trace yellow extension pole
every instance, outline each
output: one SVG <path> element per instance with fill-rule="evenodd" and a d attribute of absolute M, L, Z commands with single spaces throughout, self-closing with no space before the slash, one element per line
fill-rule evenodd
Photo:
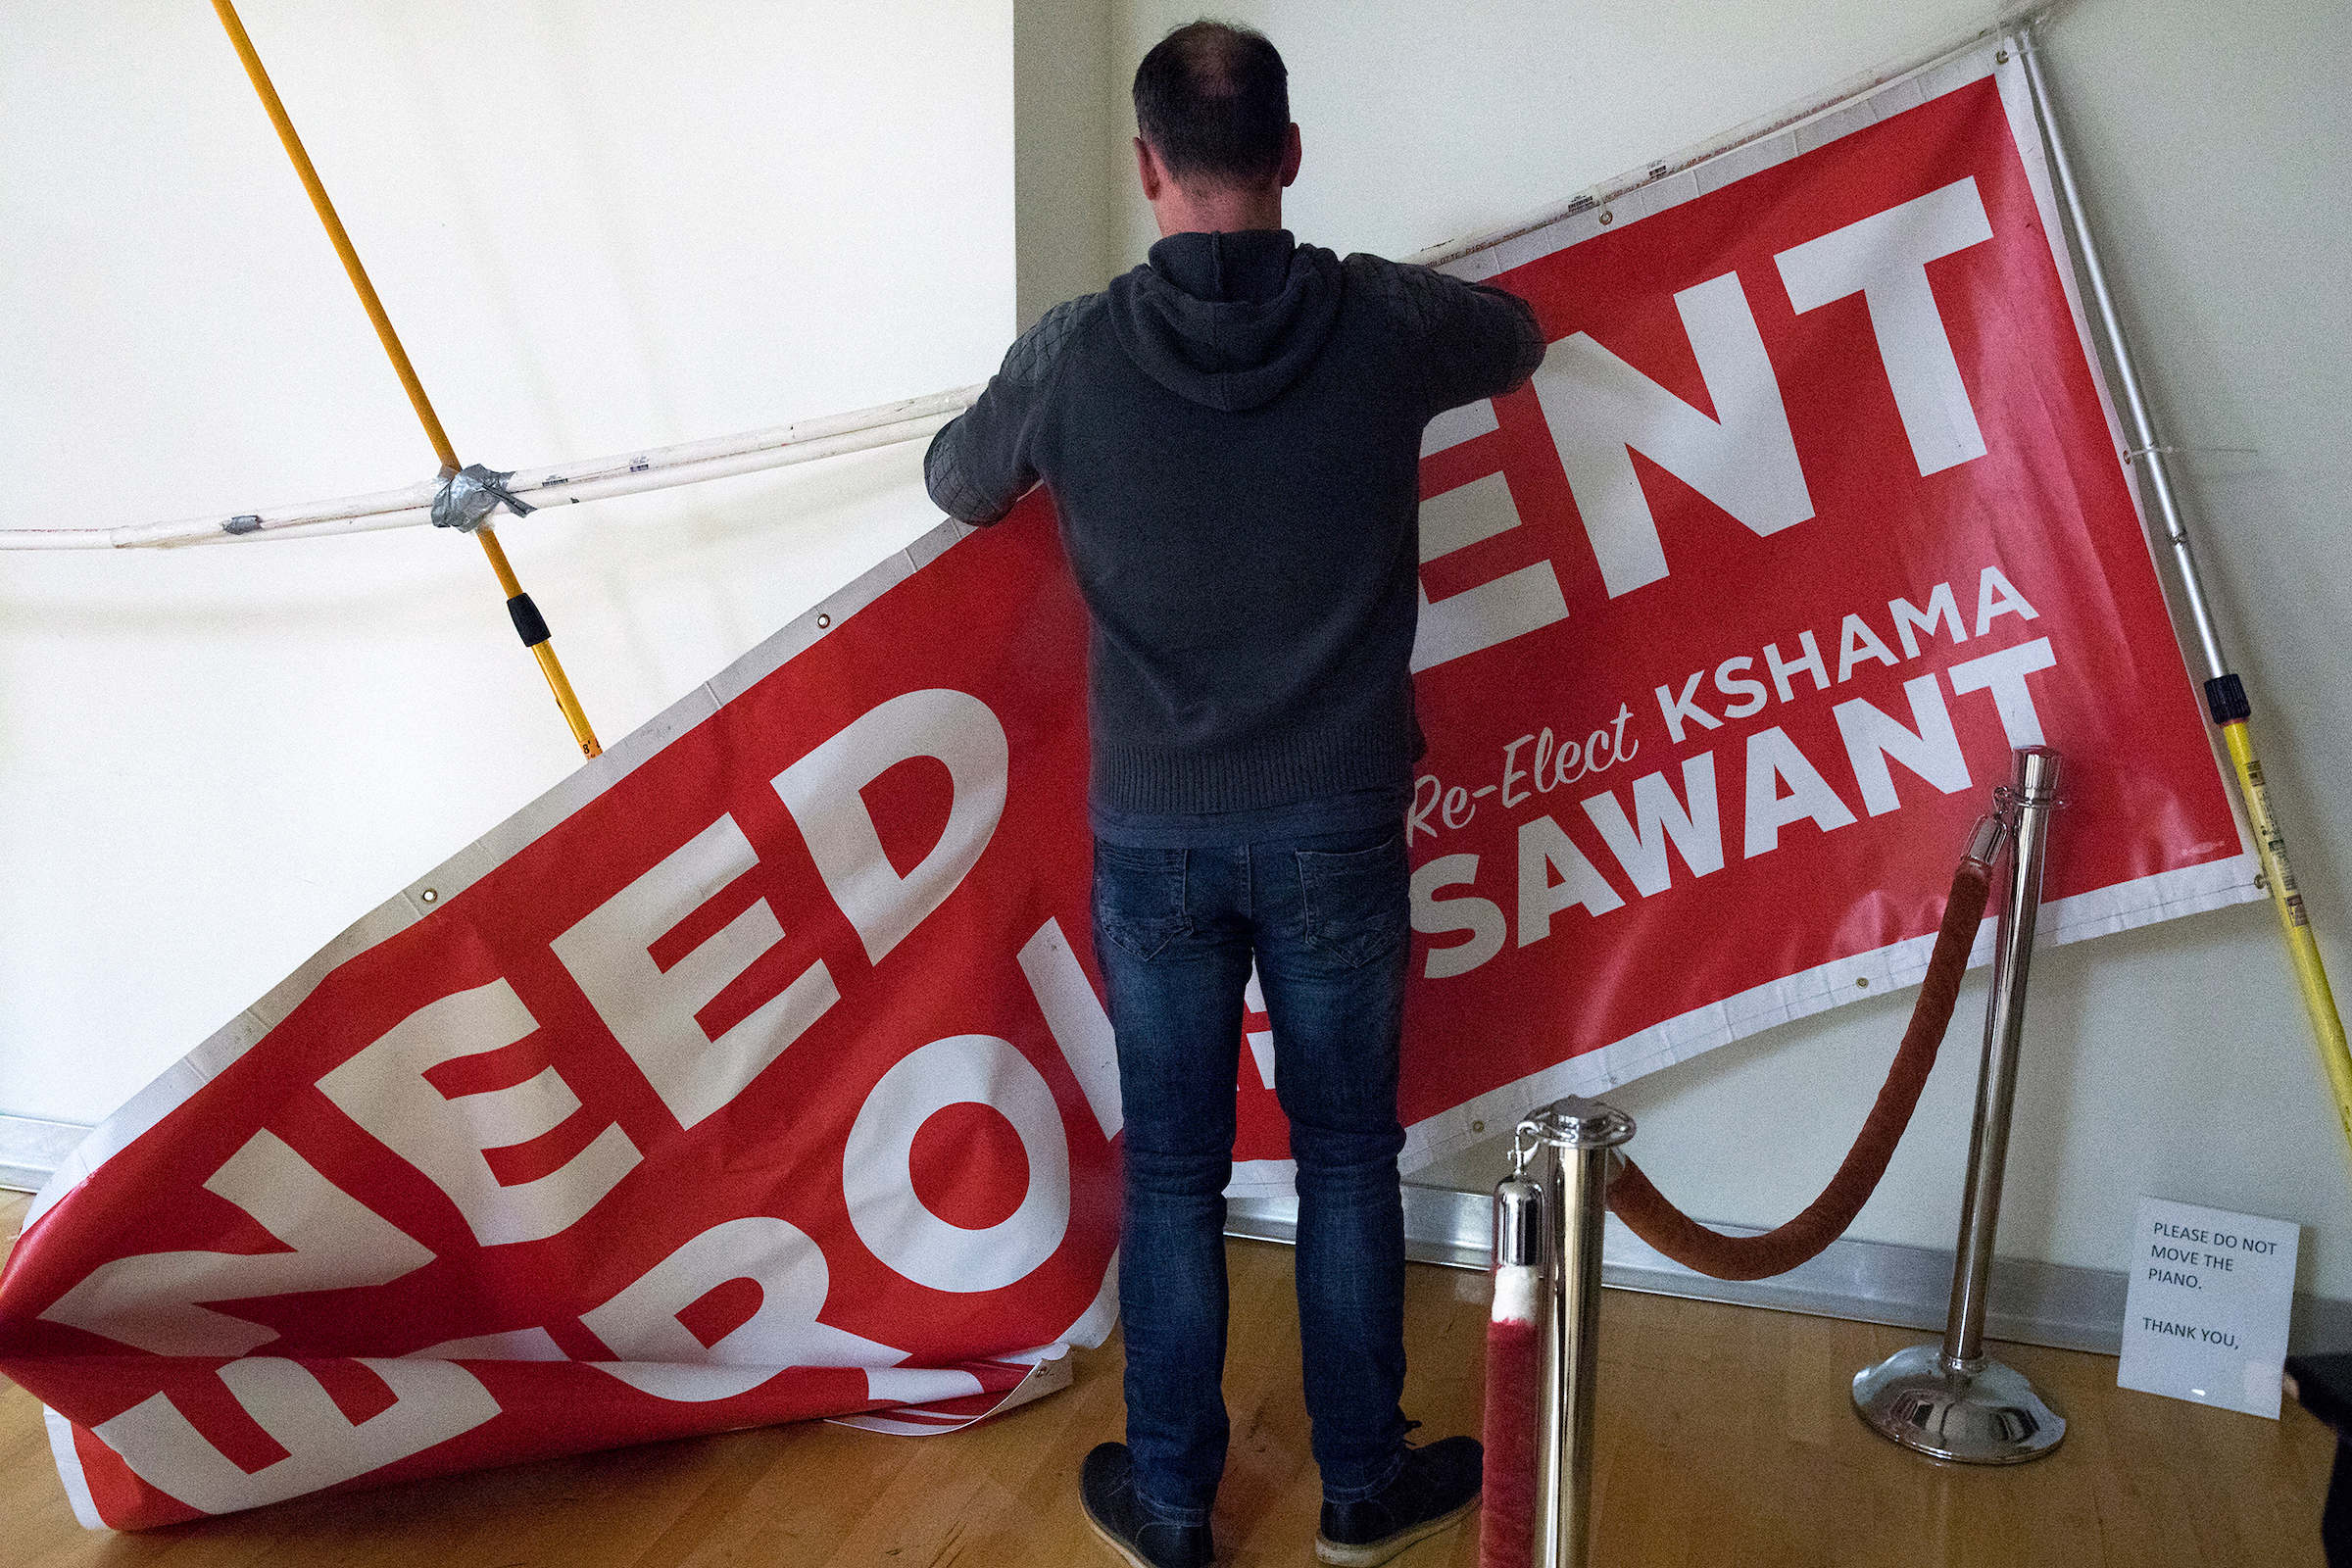
<path fill-rule="evenodd" d="M 2083 206 L 2060 124 L 2040 69 L 2039 52 L 2029 24 L 2014 35 L 2076 245 L 2076 254 L 2116 369 L 2116 383 L 2134 442 L 2128 456 L 2144 460 L 2149 490 L 2174 551 L 2183 597 L 2193 619 L 2209 675 L 2203 687 L 2207 709 L 2230 753 L 2268 886 L 2289 953 L 2347 1150 L 2352 1152 L 2352 1056 L 2306 909 L 2292 873 L 2248 729 L 2252 709 L 2239 676 L 2231 671 L 2205 596 L 2185 521 L 2169 473 L 2166 445 L 2158 438 Z"/>
<path fill-rule="evenodd" d="M 318 173 L 230 0 L 214 0 L 215 8 L 347 273 L 438 459 L 444 478 L 456 475 L 462 466 Z M 602 749 L 554 651 L 543 619 L 522 590 L 491 526 L 486 522 L 473 531 L 506 597 L 518 631 L 532 651 L 584 758 L 600 756 Z"/>
<path fill-rule="evenodd" d="M 2278 916 L 2346 1141 L 2352 1142 L 2352 1049 L 2347 1046 L 2346 1032 L 2332 995 L 2307 912 L 2287 859 L 2283 838 L 2271 811 L 2262 767 L 2253 748 L 2248 721 L 2242 718 L 2222 725 L 2223 737 L 2233 764 L 2275 909 Z"/>

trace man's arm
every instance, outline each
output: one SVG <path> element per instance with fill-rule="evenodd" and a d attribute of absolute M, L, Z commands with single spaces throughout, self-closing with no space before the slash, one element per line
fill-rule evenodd
<path fill-rule="evenodd" d="M 1466 282 L 1421 267 L 1351 256 L 1350 263 L 1374 263 L 1370 281 L 1391 303 L 1405 330 L 1417 341 L 1414 361 L 1429 398 L 1431 414 L 1518 388 L 1542 363 L 1546 346 L 1532 307 L 1524 300 L 1493 285 Z"/>
<path fill-rule="evenodd" d="M 985 525 L 1004 517 L 1039 477 L 1022 458 L 1019 440 L 1025 398 L 999 393 L 1003 377 L 999 374 L 974 405 L 935 435 L 923 459 L 926 488 L 935 505 L 960 522 Z"/>
<path fill-rule="evenodd" d="M 1501 327 L 1509 346 L 1505 383 L 1500 390 L 1508 392 L 1524 384 L 1541 365 L 1548 348 L 1532 305 L 1526 299 L 1490 284 L 1467 285 L 1481 303 L 1479 309 L 1494 311 L 1506 324 Z"/>
<path fill-rule="evenodd" d="M 924 458 L 926 487 L 933 502 L 958 521 L 984 525 L 1003 518 L 1041 477 L 1030 457 L 1033 428 L 1064 345 L 1089 315 L 1085 308 L 1096 295 L 1057 305 L 1012 345 L 1000 370 L 972 407 L 936 434 Z"/>

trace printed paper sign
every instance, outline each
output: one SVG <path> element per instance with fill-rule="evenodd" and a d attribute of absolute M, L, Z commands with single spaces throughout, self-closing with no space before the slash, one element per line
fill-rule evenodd
<path fill-rule="evenodd" d="M 2295 1224 L 2143 1197 L 2136 1217 L 2118 1386 L 2277 1419 L 2281 1401 L 2280 1372 L 2287 1345 L 2299 1233 Z"/>

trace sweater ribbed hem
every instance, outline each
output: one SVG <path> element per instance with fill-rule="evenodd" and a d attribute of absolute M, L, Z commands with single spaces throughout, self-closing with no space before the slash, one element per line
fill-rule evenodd
<path fill-rule="evenodd" d="M 1107 743 L 1096 737 L 1089 800 L 1122 816 L 1251 810 L 1342 795 L 1359 790 L 1410 786 L 1414 735 L 1410 712 L 1383 714 L 1364 722 L 1310 732 L 1289 731 L 1252 743 L 1211 751 L 1188 747 Z"/>
<path fill-rule="evenodd" d="M 1226 812 L 1116 817 L 1090 807 L 1090 827 L 1097 842 L 1142 849 L 1199 849 L 1310 840 L 1321 836 L 1398 828 L 1411 802 L 1410 788 L 1402 785 L 1360 790 L 1278 807 Z"/>

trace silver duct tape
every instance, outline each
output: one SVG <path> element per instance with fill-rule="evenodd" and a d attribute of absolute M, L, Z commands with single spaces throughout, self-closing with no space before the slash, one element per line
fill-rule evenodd
<path fill-rule="evenodd" d="M 475 463 L 443 480 L 432 501 L 431 519 L 434 526 L 455 528 L 468 534 L 484 526 L 492 513 L 502 504 L 519 517 L 536 509 L 518 499 L 505 487 L 514 471 L 495 471 Z"/>

